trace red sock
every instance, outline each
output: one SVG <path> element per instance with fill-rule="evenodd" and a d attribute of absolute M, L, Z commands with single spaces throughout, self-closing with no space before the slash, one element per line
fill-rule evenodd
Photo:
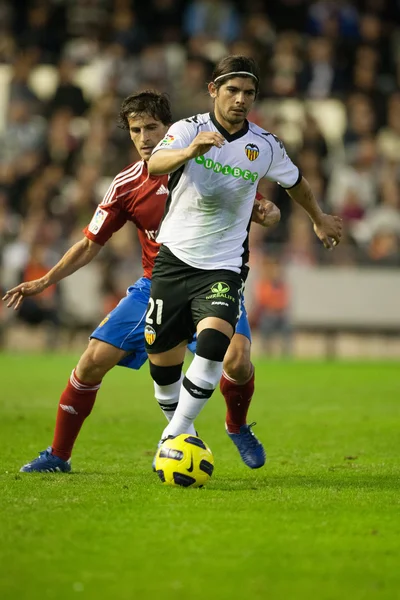
<path fill-rule="evenodd" d="M 100 388 L 101 382 L 96 384 L 86 384 L 79 380 L 75 374 L 75 370 L 73 370 L 71 376 L 65 389 L 61 396 L 57 414 L 55 431 L 52 446 L 53 454 L 64 460 L 68 460 L 70 458 L 75 441 L 85 420 L 89 415 L 94 405 L 98 389 Z"/>
<path fill-rule="evenodd" d="M 220 381 L 220 389 L 225 399 L 227 408 L 226 423 L 229 433 L 240 433 L 240 426 L 246 424 L 246 419 L 251 400 L 254 392 L 254 378 L 255 380 L 254 369 L 250 378 L 245 384 L 238 385 L 235 381 L 231 379 L 224 373 L 223 374 Z"/>

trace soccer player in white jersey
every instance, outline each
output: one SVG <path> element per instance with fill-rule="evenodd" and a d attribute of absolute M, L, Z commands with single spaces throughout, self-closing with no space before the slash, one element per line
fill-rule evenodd
<path fill-rule="evenodd" d="M 141 160 L 123 169 L 114 179 L 95 213 L 91 222 L 84 230 L 84 237 L 67 251 L 56 266 L 40 279 L 25 282 L 7 291 L 3 299 L 9 307 L 18 308 L 25 297 L 34 296 L 81 268 L 96 257 L 105 243 L 129 220 L 136 226 L 142 251 L 143 276 L 133 285 L 129 287 L 126 295 L 112 312 L 106 316 L 91 335 L 89 344 L 69 378 L 59 400 L 53 443 L 36 458 L 22 467 L 22 472 L 67 472 L 71 470 L 71 456 L 77 438 L 86 419 L 90 415 L 103 379 L 109 370 L 118 365 L 138 371 L 147 360 L 144 344 L 144 320 L 150 293 L 150 283 L 153 265 L 160 246 L 153 239 L 162 217 L 167 196 L 168 176 L 150 177 L 147 170 L 147 163 L 153 149 L 164 136 L 172 120 L 170 103 L 165 95 L 151 89 L 127 96 L 122 104 L 119 119 L 122 127 L 128 131 Z M 227 406 L 226 421 L 233 432 L 232 440 L 238 448 L 243 461 L 252 469 L 264 465 L 265 457 L 262 445 L 253 438 L 249 448 L 246 420 L 247 413 L 254 389 L 254 377 L 246 375 L 251 369 L 250 356 L 241 351 L 241 338 L 251 336 L 244 303 L 243 310 L 227 356 L 224 375 L 221 379 L 221 390 Z M 170 419 L 177 404 L 179 388 L 167 379 L 155 387 L 155 396 L 165 416 Z M 279 219 L 279 209 L 259 196 L 252 219 L 267 227 Z M 194 352 L 196 341 L 189 347 Z"/>
<path fill-rule="evenodd" d="M 182 381 L 178 406 L 172 419 L 162 434 L 162 439 L 186 432 L 217 386 L 223 370 L 223 362 L 239 315 L 241 295 L 248 270 L 248 233 L 257 185 L 261 177 L 276 182 L 286 189 L 291 198 L 305 209 L 313 223 L 314 231 L 326 248 L 331 248 L 341 241 L 342 223 L 340 217 L 324 214 L 315 199 L 308 183 L 288 156 L 282 143 L 277 137 L 246 119 L 256 97 L 259 83 L 258 67 L 253 60 L 242 56 L 227 56 L 217 65 L 207 89 L 214 102 L 214 111 L 182 120 L 174 124 L 154 150 L 149 161 L 149 172 L 153 175 L 170 174 L 169 189 L 165 212 L 157 239 L 162 245 L 155 263 L 145 329 L 146 349 L 149 355 L 151 375 L 156 382 L 183 362 L 187 341 L 197 332 L 197 348 L 195 356 Z"/>

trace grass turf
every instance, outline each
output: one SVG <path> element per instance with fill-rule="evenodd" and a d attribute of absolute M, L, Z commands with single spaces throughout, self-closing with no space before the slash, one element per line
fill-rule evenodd
<path fill-rule="evenodd" d="M 400 597 L 400 520 L 399 467 L 400 385 L 397 364 L 257 362 L 257 389 L 249 417 L 259 422 L 255 431 L 268 448 L 268 466 L 254 472 L 245 467 L 224 431 L 224 403 L 219 393 L 214 395 L 197 421 L 198 430 L 213 450 L 216 464 L 213 478 L 205 489 L 195 490 L 163 487 L 151 470 L 151 461 L 164 421 L 152 396 L 152 386 L 146 366 L 139 374 L 118 367 L 106 377 L 95 408 L 84 427 L 73 456 L 73 474 L 19 475 L 18 468 L 51 443 L 56 403 L 77 357 L 61 356 L 4 356 L 0 357 L 1 386 L 0 455 L 0 599 L 37 600 L 78 598 L 94 600 L 213 599 L 324 600 L 394 600 Z"/>

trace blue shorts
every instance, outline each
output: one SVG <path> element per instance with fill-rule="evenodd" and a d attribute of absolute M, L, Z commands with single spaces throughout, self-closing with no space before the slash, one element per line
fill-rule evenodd
<path fill-rule="evenodd" d="M 143 276 L 134 285 L 129 287 L 126 295 L 119 303 L 115 309 L 108 314 L 93 332 L 90 337 L 104 342 L 130 353 L 117 364 L 136 370 L 140 369 L 147 359 L 144 336 L 145 320 L 150 294 L 151 281 Z M 241 312 L 235 331 L 245 336 L 251 341 L 251 334 L 243 298 L 242 297 Z M 196 340 L 187 345 L 189 350 L 194 353 L 196 348 Z"/>
<path fill-rule="evenodd" d="M 97 339 L 130 353 L 117 364 L 137 370 L 146 362 L 147 358 L 144 337 L 145 320 L 150 294 L 151 280 L 141 277 L 134 285 L 129 287 L 127 291 L 127 295 L 122 299 L 114 310 L 107 315 L 100 324 L 93 332 L 90 337 Z"/>

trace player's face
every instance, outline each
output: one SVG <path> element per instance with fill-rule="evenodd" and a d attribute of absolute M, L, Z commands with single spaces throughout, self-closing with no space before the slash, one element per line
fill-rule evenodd
<path fill-rule="evenodd" d="M 239 125 L 245 120 L 254 102 L 256 94 L 256 88 L 254 83 L 251 78 L 236 77 L 227 81 L 217 90 L 212 82 L 210 85 L 210 94 L 215 99 L 215 103 L 214 107 L 217 118 L 221 119 L 231 125 Z"/>
<path fill-rule="evenodd" d="M 164 137 L 168 129 L 168 127 L 150 115 L 144 113 L 139 114 L 128 117 L 129 130 L 131 139 L 135 146 L 142 160 L 148 161 L 154 148 Z"/>

